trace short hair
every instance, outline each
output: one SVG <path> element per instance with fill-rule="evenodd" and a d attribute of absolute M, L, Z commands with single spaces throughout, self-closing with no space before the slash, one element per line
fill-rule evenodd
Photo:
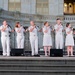
<path fill-rule="evenodd" d="M 49 21 L 45 21 L 47 22 L 44 22 L 44 25 L 46 25 L 46 23 Z"/>
<path fill-rule="evenodd" d="M 58 20 L 62 20 L 59 18 L 55 19 Z"/>
<path fill-rule="evenodd" d="M 68 27 L 70 23 L 68 22 L 66 25 L 66 27 Z"/>

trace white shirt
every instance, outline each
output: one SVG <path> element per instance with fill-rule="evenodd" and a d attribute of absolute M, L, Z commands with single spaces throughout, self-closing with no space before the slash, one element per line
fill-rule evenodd
<path fill-rule="evenodd" d="M 16 32 L 18 37 L 19 36 L 24 36 L 24 28 L 23 27 L 17 28 L 16 26 L 15 30 Z M 22 30 L 19 32 L 17 32 L 18 30 Z"/>
<path fill-rule="evenodd" d="M 1 31 L 1 36 L 5 37 L 3 36 L 9 36 L 11 34 L 8 32 L 11 32 L 11 28 L 8 26 L 5 31 Z M 0 25 L 0 29 L 3 29 L 4 27 L 4 25 L 2 25 L 1 27 Z"/>
<path fill-rule="evenodd" d="M 69 35 L 73 35 L 73 31 L 69 28 L 66 28 L 66 34 Z M 68 33 L 70 30 L 71 32 L 68 34 Z"/>
<path fill-rule="evenodd" d="M 54 27 L 56 34 L 62 34 L 63 26 L 61 25 L 56 24 Z M 56 30 L 59 28 L 59 30 L 57 32 Z"/>
<path fill-rule="evenodd" d="M 34 29 L 31 33 L 30 31 L 30 36 L 37 36 L 38 35 L 37 32 L 39 30 L 37 26 L 36 25 L 36 29 L 35 27 Z M 31 26 L 27 29 L 29 30 L 34 27 L 32 26 Z"/>
<path fill-rule="evenodd" d="M 43 28 L 43 32 L 44 34 L 45 35 L 51 35 L 51 30 L 50 26 L 46 27 L 45 25 Z M 49 31 L 46 33 L 44 31 L 47 30 Z"/>

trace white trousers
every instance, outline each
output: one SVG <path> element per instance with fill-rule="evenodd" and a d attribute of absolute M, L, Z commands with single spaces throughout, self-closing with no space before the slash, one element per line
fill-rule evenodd
<path fill-rule="evenodd" d="M 7 37 L 3 36 L 2 38 L 1 36 L 1 40 L 3 51 L 3 56 L 6 56 L 4 55 L 9 56 L 10 56 L 10 37 Z"/>
<path fill-rule="evenodd" d="M 38 37 L 36 36 L 30 36 L 30 41 L 32 53 L 32 55 L 37 55 L 38 53 Z"/>
<path fill-rule="evenodd" d="M 63 35 L 61 34 L 56 34 L 55 37 L 55 41 L 56 49 L 63 49 Z"/>
<path fill-rule="evenodd" d="M 16 37 L 17 43 L 17 48 L 24 48 L 24 36 L 18 36 Z"/>

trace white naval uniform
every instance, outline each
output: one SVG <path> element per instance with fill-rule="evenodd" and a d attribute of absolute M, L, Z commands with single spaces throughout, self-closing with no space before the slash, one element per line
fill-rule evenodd
<path fill-rule="evenodd" d="M 37 35 L 38 27 L 34 28 L 35 29 L 31 32 L 30 33 L 30 43 L 31 45 L 32 55 L 37 55 L 38 53 L 38 36 Z M 29 30 L 34 27 L 32 26 L 31 26 L 27 29 Z"/>
<path fill-rule="evenodd" d="M 45 26 L 44 25 L 43 30 L 44 36 L 43 37 L 43 46 L 52 46 L 52 39 L 51 34 L 51 30 L 50 26 L 47 27 Z M 49 31 L 46 33 L 44 31 L 47 30 Z"/>
<path fill-rule="evenodd" d="M 4 55 L 9 56 L 10 56 L 10 36 L 9 38 L 10 34 L 9 31 L 10 33 L 11 29 L 10 27 L 7 27 L 5 31 L 1 31 L 1 40 L 3 51 L 3 56 L 6 56 Z M 3 29 L 4 27 L 4 25 L 2 25 L 1 27 L 0 25 L 0 29 Z"/>
<path fill-rule="evenodd" d="M 72 32 L 70 28 L 66 28 L 66 35 L 65 46 L 74 46 L 74 42 L 73 35 L 73 30 Z M 68 32 L 71 31 L 71 33 L 67 34 L 67 32 Z"/>
<path fill-rule="evenodd" d="M 15 31 L 16 31 L 17 35 L 16 38 L 17 44 L 17 48 L 24 48 L 24 28 L 23 27 L 17 28 L 16 26 Z M 19 32 L 17 32 L 18 30 L 22 30 Z"/>
<path fill-rule="evenodd" d="M 63 26 L 61 25 L 56 24 L 54 27 L 55 31 L 55 41 L 56 49 L 62 49 L 63 47 L 63 31 L 62 33 L 63 29 Z M 57 31 L 55 30 L 57 30 L 60 25 L 60 29 Z"/>

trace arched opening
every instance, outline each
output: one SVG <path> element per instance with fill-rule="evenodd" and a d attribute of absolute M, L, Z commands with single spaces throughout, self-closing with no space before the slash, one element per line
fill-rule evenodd
<path fill-rule="evenodd" d="M 75 0 L 64 0 L 64 14 L 75 14 Z"/>

